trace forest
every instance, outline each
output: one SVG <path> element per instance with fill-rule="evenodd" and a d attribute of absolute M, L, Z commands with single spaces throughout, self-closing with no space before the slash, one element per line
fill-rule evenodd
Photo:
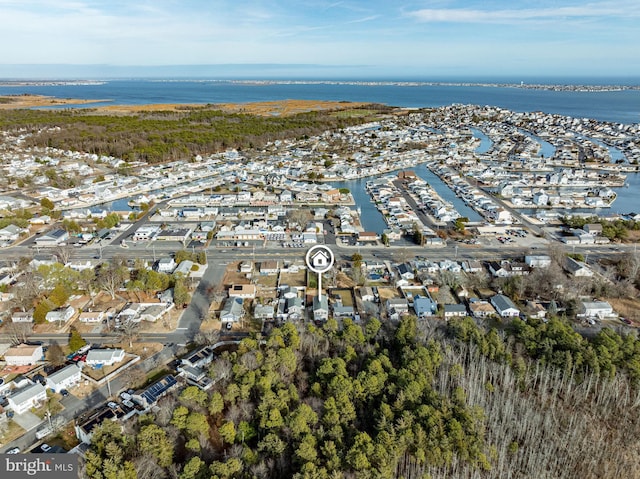
<path fill-rule="evenodd" d="M 285 323 L 266 337 L 249 338 L 215 358 L 208 373 L 216 384 L 209 392 L 190 385 L 162 399 L 156 409 L 122 425 L 108 420 L 96 429 L 83 463 L 85 477 L 104 479 L 119 478 L 341 478 L 632 478 L 640 469 L 640 458 L 635 452 L 640 435 L 639 394 L 636 374 L 626 364 L 640 359 L 640 343 L 635 336 L 622 336 L 606 328 L 592 341 L 580 337 L 563 319 L 554 319 L 545 324 L 519 324 L 500 330 L 487 328 L 468 318 L 448 322 L 419 320 L 410 316 L 393 325 L 373 318 L 364 325 L 331 319 L 321 326 Z"/>
<path fill-rule="evenodd" d="M 152 163 L 175 160 L 200 154 L 210 154 L 231 148 L 246 149 L 261 146 L 273 140 L 317 135 L 325 131 L 338 129 L 368 121 L 388 108 L 376 105 L 353 108 L 352 113 L 347 115 L 342 111 L 311 111 L 288 116 L 276 116 L 264 117 L 250 114 L 221 112 L 212 105 L 200 107 L 186 107 L 173 111 L 138 112 L 130 115 L 109 115 L 89 109 L 43 110 L 6 110 L 0 118 L 0 130 L 19 129 L 34 133 L 25 140 L 24 146 L 50 147 L 120 158 L 128 162 L 141 161 Z"/>

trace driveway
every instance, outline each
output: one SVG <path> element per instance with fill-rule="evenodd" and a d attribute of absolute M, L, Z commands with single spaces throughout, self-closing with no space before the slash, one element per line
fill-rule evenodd
<path fill-rule="evenodd" d="M 13 420 L 21 427 L 26 431 L 30 430 L 37 427 L 43 420 L 31 412 L 27 410 L 25 413 L 19 414 L 14 414 Z"/>

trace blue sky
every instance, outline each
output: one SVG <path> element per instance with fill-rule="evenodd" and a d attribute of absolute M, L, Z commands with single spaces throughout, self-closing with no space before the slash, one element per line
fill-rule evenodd
<path fill-rule="evenodd" d="M 640 0 L 577 1 L 573 0 L 509 1 L 407 0 L 330 1 L 312 0 L 0 0 L 0 42 L 3 46 L 0 58 L 0 76 L 7 77 L 25 64 L 154 66 L 159 65 L 255 64 L 312 65 L 300 70 L 305 75 L 381 76 L 392 78 L 407 76 L 435 77 L 510 76 L 640 76 Z M 282 71 L 297 71 L 289 66 Z"/>

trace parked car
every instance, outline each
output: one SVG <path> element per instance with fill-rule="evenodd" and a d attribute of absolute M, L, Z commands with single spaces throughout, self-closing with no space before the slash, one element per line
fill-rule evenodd
<path fill-rule="evenodd" d="M 45 443 L 41 445 L 40 448 L 43 452 L 48 452 L 51 448 L 51 446 Z"/>
<path fill-rule="evenodd" d="M 20 449 L 18 447 L 14 447 L 6 452 L 6 454 L 16 454 L 20 453 Z"/>
<path fill-rule="evenodd" d="M 107 406 L 112 409 L 116 409 L 118 406 L 118 404 L 112 401 L 111 401 L 107 403 Z"/>
<path fill-rule="evenodd" d="M 69 394 L 69 393 L 66 389 L 62 389 L 60 392 L 60 394 L 64 397 L 68 396 Z"/>
<path fill-rule="evenodd" d="M 121 391 L 120 396 L 123 400 L 131 400 L 131 395 L 129 393 L 125 392 L 122 392 Z"/>

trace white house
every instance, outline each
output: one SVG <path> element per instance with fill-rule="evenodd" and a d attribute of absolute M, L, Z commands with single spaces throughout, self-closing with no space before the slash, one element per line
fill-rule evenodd
<path fill-rule="evenodd" d="M 40 345 L 34 345 L 20 344 L 10 348 L 3 354 L 7 365 L 14 365 L 18 366 L 31 365 L 35 365 L 39 361 L 43 360 L 43 347 Z"/>
<path fill-rule="evenodd" d="M 173 272 L 176 267 L 175 259 L 171 257 L 163 257 L 158 260 L 157 265 L 157 271 L 161 273 L 165 273 L 169 274 Z"/>
<path fill-rule="evenodd" d="M 21 414 L 28 411 L 29 409 L 38 407 L 47 399 L 45 386 L 37 382 L 28 385 L 22 389 L 14 391 L 7 399 L 10 407 L 16 414 Z"/>
<path fill-rule="evenodd" d="M 546 255 L 525 255 L 525 264 L 530 267 L 535 268 L 543 268 L 551 266 L 551 260 L 550 256 Z"/>
<path fill-rule="evenodd" d="M 490 302 L 495 308 L 498 313 L 501 317 L 517 317 L 520 313 L 519 309 L 516 307 L 509 297 L 499 294 L 490 298 Z"/>
<path fill-rule="evenodd" d="M 68 389 L 78 384 L 81 379 L 81 368 L 75 364 L 71 364 L 56 372 L 50 375 L 46 379 L 46 387 L 52 389 L 56 392 L 59 392 L 63 389 Z"/>
<path fill-rule="evenodd" d="M 69 239 L 69 234 L 64 230 L 60 229 L 56 229 L 46 233 L 35 239 L 35 242 L 38 247 L 53 247 L 61 245 L 65 243 Z"/>
<path fill-rule="evenodd" d="M 75 313 L 75 309 L 71 306 L 67 306 L 66 308 L 61 308 L 51 311 L 46 314 L 45 319 L 48 322 L 53 322 L 60 321 L 65 322 L 72 318 Z"/>
<path fill-rule="evenodd" d="M 596 318 L 601 319 L 609 317 L 615 317 L 616 315 L 612 307 L 608 302 L 604 301 L 592 301 L 594 302 L 583 301 L 580 305 L 578 315 L 580 317 L 592 318 Z"/>
<path fill-rule="evenodd" d="M 29 310 L 25 312 L 19 311 L 12 314 L 11 318 L 14 323 L 33 323 L 34 320 L 33 315 L 34 310 L 32 309 Z"/>
<path fill-rule="evenodd" d="M 465 305 L 461 303 L 457 304 L 444 304 L 444 317 L 448 319 L 454 317 L 462 317 L 467 316 L 467 309 Z"/>
<path fill-rule="evenodd" d="M 234 284 L 229 288 L 228 293 L 229 297 L 236 297 L 244 299 L 252 299 L 256 297 L 257 288 L 255 284 Z"/>
<path fill-rule="evenodd" d="M 88 365 L 93 367 L 110 366 L 123 360 L 125 356 L 124 350 L 120 349 L 90 349 L 87 354 L 85 363 Z"/>
<path fill-rule="evenodd" d="M 83 311 L 79 316 L 79 321 L 85 323 L 101 323 L 106 316 L 104 311 Z"/>
<path fill-rule="evenodd" d="M 570 257 L 566 257 L 564 266 L 567 271 L 573 276 L 578 277 L 588 277 L 593 276 L 593 271 L 584 263 L 576 260 Z"/>

